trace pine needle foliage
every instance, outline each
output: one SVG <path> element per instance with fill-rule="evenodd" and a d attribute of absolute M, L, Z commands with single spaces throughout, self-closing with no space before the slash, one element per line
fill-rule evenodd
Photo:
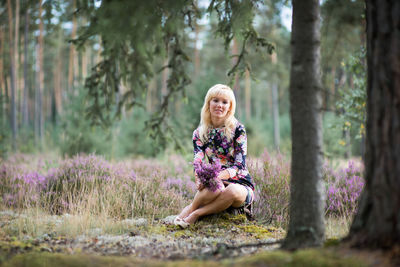
<path fill-rule="evenodd" d="M 110 126 L 113 120 L 120 117 L 122 108 L 143 107 L 142 99 L 146 93 L 150 79 L 167 67 L 170 73 L 167 83 L 167 92 L 157 110 L 146 123 L 146 128 L 151 136 L 158 139 L 161 144 L 166 144 L 169 136 L 173 137 L 174 133 L 168 123 L 169 105 L 174 98 L 186 98 L 185 88 L 191 81 L 187 71 L 187 65 L 192 62 L 186 51 L 186 42 L 189 32 L 194 31 L 194 22 L 206 14 L 217 13 L 218 26 L 215 33 L 224 39 L 225 49 L 228 50 L 230 43 L 234 37 L 242 42 L 241 52 L 233 57 L 237 57 L 236 64 L 228 71 L 228 75 L 232 75 L 238 71 L 244 73 L 245 69 L 250 69 L 250 64 L 246 63 L 247 47 L 250 44 L 266 49 L 270 54 L 273 49 L 272 44 L 260 37 L 253 27 L 254 12 L 260 1 L 215 0 L 211 1 L 207 9 L 203 10 L 197 6 L 196 1 L 174 0 L 160 1 L 156 0 L 140 1 L 122 0 L 116 1 L 102 0 L 100 6 L 96 6 L 96 1 L 88 0 L 82 0 L 78 2 L 76 13 L 89 19 L 89 25 L 81 27 L 79 37 L 71 41 L 82 48 L 87 43 L 92 40 L 101 40 L 101 60 L 92 70 L 91 74 L 86 80 L 85 86 L 88 90 L 91 103 L 88 109 L 89 118 L 96 124 Z M 168 64 L 157 70 L 154 69 L 155 62 L 161 58 L 168 58 Z M 120 96 L 122 84 L 127 89 Z M 172 138 L 178 144 L 177 138 Z"/>

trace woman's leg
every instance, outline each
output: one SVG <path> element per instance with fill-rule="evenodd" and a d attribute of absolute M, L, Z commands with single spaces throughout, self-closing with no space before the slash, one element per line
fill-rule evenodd
<path fill-rule="evenodd" d="M 185 219 L 186 222 L 191 224 L 195 222 L 199 217 L 220 212 L 230 207 L 231 206 L 236 207 L 240 207 L 246 199 L 248 193 L 247 188 L 243 186 L 238 184 L 230 184 L 216 197 L 214 201 L 210 202 L 207 204 L 196 209 L 193 209 L 193 212 L 188 216 Z"/>
<path fill-rule="evenodd" d="M 216 199 L 221 193 L 224 189 L 213 192 L 209 190 L 206 187 L 202 190 L 197 192 L 191 204 L 190 204 L 184 208 L 178 216 L 178 217 L 183 219 L 193 212 L 194 210 L 198 209 L 198 208 L 208 204 Z"/>

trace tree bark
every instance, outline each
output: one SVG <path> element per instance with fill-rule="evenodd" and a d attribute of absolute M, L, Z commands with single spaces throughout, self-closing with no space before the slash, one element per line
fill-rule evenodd
<path fill-rule="evenodd" d="M 354 246 L 374 248 L 389 248 L 400 244 L 400 70 L 400 37 L 399 33 L 400 21 L 400 1 L 388 1 L 366 0 L 367 35 L 367 53 L 368 71 L 367 94 L 367 114 L 366 137 L 365 172 L 366 182 L 364 190 L 360 198 L 359 207 L 351 227 L 348 239 Z"/>
<path fill-rule="evenodd" d="M 9 27 L 9 44 L 11 75 L 11 115 L 10 122 L 11 120 L 12 138 L 12 148 L 15 152 L 16 148 L 16 137 L 17 133 L 16 116 L 16 72 L 15 65 L 16 67 L 15 59 L 15 55 L 14 51 L 16 46 L 15 41 L 13 38 L 13 21 L 11 1 L 7 0 L 8 17 Z"/>
<path fill-rule="evenodd" d="M 292 53 L 290 83 L 290 107 L 292 134 L 291 192 L 289 229 L 283 245 L 284 249 L 294 249 L 308 247 L 319 246 L 323 244 L 325 236 L 324 229 L 324 188 L 322 178 L 322 135 L 321 102 L 320 47 L 320 9 L 318 0 L 293 0 L 293 9 L 291 49 Z"/>

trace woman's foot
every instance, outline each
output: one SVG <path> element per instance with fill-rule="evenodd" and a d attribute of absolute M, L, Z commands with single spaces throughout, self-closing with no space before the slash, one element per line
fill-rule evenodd
<path fill-rule="evenodd" d="M 181 227 L 183 229 L 184 229 L 190 226 L 190 224 L 183 219 L 182 219 L 178 217 L 176 217 L 174 221 L 174 224 Z"/>
<path fill-rule="evenodd" d="M 195 223 L 198 219 L 199 217 L 196 212 L 195 210 L 194 212 L 192 212 L 189 216 L 184 219 L 184 221 L 190 225 Z"/>

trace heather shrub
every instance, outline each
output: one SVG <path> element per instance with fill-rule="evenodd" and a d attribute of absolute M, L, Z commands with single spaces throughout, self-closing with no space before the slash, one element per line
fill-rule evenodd
<path fill-rule="evenodd" d="M 99 215 L 119 219 L 134 217 L 163 217 L 167 215 L 176 214 L 193 199 L 196 189 L 194 181 L 193 168 L 183 156 L 169 155 L 164 160 L 150 159 L 135 159 L 114 163 L 107 161 L 102 157 L 94 155 L 80 155 L 62 160 L 54 160 L 50 161 L 19 154 L 11 156 L 5 161 L 0 161 L 0 188 L 1 208 L 11 208 L 24 209 L 32 207 L 36 207 L 48 213 L 55 214 L 69 213 L 74 214 Z M 256 219 L 264 223 L 271 223 L 277 226 L 286 227 L 288 220 L 288 216 L 290 188 L 290 161 L 279 153 L 272 156 L 266 150 L 260 158 L 250 158 L 247 163 L 249 171 L 255 182 L 255 201 L 253 206 Z M 325 162 L 323 169 L 323 177 L 326 184 L 326 215 L 351 219 L 357 207 L 357 201 L 364 184 L 362 176 L 363 166 L 354 161 L 349 161 L 347 166 L 334 168 Z"/>
<path fill-rule="evenodd" d="M 267 223 L 273 223 L 278 226 L 285 226 L 287 222 L 288 217 L 289 197 L 290 187 L 289 183 L 290 179 L 290 166 L 288 162 L 284 160 L 283 156 L 279 152 L 273 159 L 266 149 L 261 158 L 248 160 L 248 169 L 255 182 L 255 199 L 253 208 L 256 218 Z"/>
<path fill-rule="evenodd" d="M 364 179 L 362 178 L 363 170 L 363 166 L 360 164 L 356 165 L 354 161 L 349 161 L 347 168 L 342 168 L 336 171 L 327 164 L 324 164 L 323 171 L 326 188 L 326 213 L 332 215 L 337 215 L 349 217 L 352 217 L 356 210 L 358 203 L 358 199 L 364 186 Z"/>
<path fill-rule="evenodd" d="M 79 155 L 72 158 L 61 161 L 58 166 L 49 169 L 43 168 L 28 168 L 19 161 L 15 162 L 12 158 L 6 162 L 2 162 L 0 166 L 0 190 L 3 208 L 29 208 L 35 206 L 53 214 L 72 213 L 100 215 L 104 215 L 114 218 L 124 218 L 142 216 L 160 217 L 176 213 L 187 203 L 188 199 L 193 197 L 195 189 L 194 184 L 188 175 L 167 175 L 174 171 L 168 170 L 169 166 L 162 165 L 153 160 L 136 160 L 111 164 L 99 156 L 91 155 Z"/>
<path fill-rule="evenodd" d="M 249 160 L 248 165 L 249 171 L 253 178 L 256 185 L 255 192 L 254 212 L 256 217 L 260 220 L 267 223 L 272 223 L 278 226 L 286 227 L 288 220 L 288 213 L 290 197 L 290 161 L 285 159 L 279 152 L 273 158 L 266 150 L 263 155 L 259 158 Z M 323 166 L 323 178 L 325 183 L 326 195 L 325 214 L 328 216 L 342 217 L 351 219 L 355 212 L 358 204 L 358 200 L 364 185 L 364 179 L 362 178 L 363 168 L 362 164 L 357 164 L 353 161 L 349 161 L 347 167 L 332 168 L 328 162 L 325 162 Z"/>

